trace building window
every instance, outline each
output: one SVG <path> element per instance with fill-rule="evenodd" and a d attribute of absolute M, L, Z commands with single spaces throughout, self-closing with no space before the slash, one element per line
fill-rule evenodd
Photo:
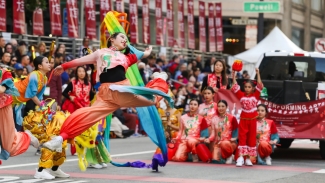
<path fill-rule="evenodd" d="M 312 0 L 311 2 L 311 6 L 312 10 L 319 11 L 323 10 L 322 9 L 322 0 Z"/>
<path fill-rule="evenodd" d="M 292 30 L 292 40 L 298 47 L 302 48 L 303 47 L 304 35 L 303 37 L 304 33 L 303 29 L 301 29 L 293 27 Z"/>
<path fill-rule="evenodd" d="M 292 2 L 299 4 L 303 4 L 303 0 L 292 0 Z"/>
<path fill-rule="evenodd" d="M 315 39 L 318 38 L 322 38 L 323 37 L 322 34 L 316 33 L 311 33 L 311 37 L 310 41 L 311 47 L 311 51 L 316 51 L 315 48 Z"/>

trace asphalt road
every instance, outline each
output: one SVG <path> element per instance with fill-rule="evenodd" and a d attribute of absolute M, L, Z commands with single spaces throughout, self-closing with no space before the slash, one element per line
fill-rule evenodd
<path fill-rule="evenodd" d="M 296 183 L 303 182 L 324 182 L 325 174 L 325 162 L 320 157 L 317 143 L 306 140 L 300 140 L 294 142 L 290 149 L 277 149 L 273 155 L 273 166 L 264 166 L 258 165 L 251 167 L 235 167 L 235 164 L 231 165 L 223 165 L 188 162 L 184 163 L 168 162 L 167 167 L 160 167 L 159 172 L 153 172 L 149 169 L 121 168 L 115 167 L 111 165 L 104 169 L 96 169 L 88 168 L 86 172 L 80 172 L 77 162 L 77 156 L 71 156 L 68 152 L 67 162 L 61 167 L 63 171 L 70 174 L 72 178 L 64 179 L 57 179 L 49 181 L 39 180 L 33 178 L 39 157 L 34 155 L 35 149 L 32 147 L 24 154 L 2 162 L 0 169 L 0 182 L 21 183 L 43 182 L 52 183 L 58 183 L 62 182 L 69 183 L 88 183 L 115 182 L 119 183 L 126 182 L 158 182 L 207 183 L 213 182 L 230 183 L 255 182 L 272 182 L 279 183 L 292 182 Z M 144 137 L 139 138 L 117 139 L 111 140 L 111 151 L 114 161 L 119 162 L 142 160 L 150 164 L 155 147 L 148 138 Z"/>

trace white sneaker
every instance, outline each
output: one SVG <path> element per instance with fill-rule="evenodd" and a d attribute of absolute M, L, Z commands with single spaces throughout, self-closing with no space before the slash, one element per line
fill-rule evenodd
<path fill-rule="evenodd" d="M 50 174 L 55 177 L 58 178 L 69 178 L 70 176 L 70 175 L 65 173 L 60 169 L 55 170 L 57 171 L 50 170 Z"/>
<path fill-rule="evenodd" d="M 108 167 L 107 166 L 107 165 L 108 164 L 104 163 L 99 164 L 104 168 Z"/>
<path fill-rule="evenodd" d="M 271 161 L 271 157 L 269 156 L 265 158 L 267 166 L 268 165 L 272 165 Z"/>
<path fill-rule="evenodd" d="M 198 162 L 199 161 L 198 156 L 197 154 L 192 154 L 192 158 L 193 162 Z"/>
<path fill-rule="evenodd" d="M 241 155 L 237 160 L 236 162 L 236 166 L 239 167 L 241 167 L 244 163 L 244 159 Z"/>
<path fill-rule="evenodd" d="M 39 173 L 37 168 L 36 170 L 36 174 L 35 172 L 34 178 L 39 179 L 44 179 L 51 180 L 56 178 L 50 174 L 46 169 L 44 169 L 40 172 Z"/>
<path fill-rule="evenodd" d="M 53 139 L 43 144 L 43 147 L 45 147 L 53 151 L 60 152 L 62 152 L 62 146 L 63 138 L 61 136 L 57 136 L 53 138 L 51 138 Z"/>
<path fill-rule="evenodd" d="M 28 130 L 23 131 L 29 136 L 31 140 L 30 143 L 33 147 L 38 148 L 40 145 L 38 139 Z"/>
<path fill-rule="evenodd" d="M 232 156 L 231 156 L 227 158 L 225 163 L 228 164 L 232 164 L 232 159 L 233 161 Z"/>
<path fill-rule="evenodd" d="M 246 166 L 253 166 L 253 165 L 249 157 L 247 157 L 245 163 Z"/>
<path fill-rule="evenodd" d="M 94 169 L 99 169 L 103 168 L 103 166 L 99 164 L 89 164 L 89 167 L 96 168 Z"/>

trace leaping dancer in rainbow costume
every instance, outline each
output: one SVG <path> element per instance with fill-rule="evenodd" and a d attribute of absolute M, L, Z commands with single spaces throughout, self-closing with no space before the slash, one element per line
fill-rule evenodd
<path fill-rule="evenodd" d="M 97 69 L 96 82 L 100 83 L 95 103 L 90 107 L 86 107 L 79 109 L 69 116 L 63 124 L 60 131 L 60 135 L 56 136 L 51 140 L 42 145 L 51 150 L 59 152 L 62 151 L 62 141 L 72 139 L 91 127 L 97 122 L 121 107 L 136 107 L 142 124 L 147 133 L 151 139 L 162 151 L 162 155 L 155 155 L 153 159 L 153 169 L 158 170 L 158 165 L 163 166 L 167 163 L 167 150 L 165 138 L 161 122 L 157 110 L 154 105 L 158 102 L 154 95 L 163 96 L 173 107 L 173 101 L 168 94 L 168 88 L 163 89 L 153 84 L 149 87 L 142 87 L 143 83 L 136 66 L 131 66 L 140 59 L 148 56 L 152 50 L 151 46 L 143 52 L 139 51 L 129 44 L 126 34 L 128 30 L 128 22 L 126 21 L 126 14 L 111 11 L 107 13 L 104 21 L 101 25 L 101 49 L 89 55 L 63 64 L 55 69 L 55 74 L 61 74 L 66 69 L 87 64 L 97 64 Z M 106 28 L 110 35 L 107 41 L 105 34 Z M 121 22 L 125 25 L 125 31 L 120 23 Z M 118 19 L 123 15 L 125 19 Z M 120 164 L 120 166 L 128 166 L 125 164 Z M 128 86 L 131 84 L 137 86 Z"/>

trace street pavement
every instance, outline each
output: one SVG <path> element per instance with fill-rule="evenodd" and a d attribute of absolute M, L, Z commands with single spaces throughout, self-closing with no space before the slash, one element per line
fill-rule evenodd
<path fill-rule="evenodd" d="M 196 183 L 210 183 L 214 182 L 227 183 L 260 182 L 284 183 L 291 182 L 297 183 L 302 182 L 324 182 L 325 174 L 325 164 L 319 155 L 318 143 L 307 140 L 295 140 L 290 149 L 276 149 L 272 157 L 273 166 L 266 166 L 256 165 L 252 167 L 236 167 L 235 164 L 231 165 L 224 165 L 186 162 L 182 163 L 174 162 L 168 162 L 167 167 L 160 167 L 158 172 L 154 172 L 150 169 L 120 168 L 110 165 L 106 168 L 102 169 L 98 169 L 88 168 L 85 172 L 81 172 L 78 166 L 77 156 L 71 156 L 67 150 L 67 160 L 61 168 L 72 176 L 67 179 L 58 178 L 54 180 L 42 180 L 34 179 L 33 176 L 36 170 L 39 157 L 34 155 L 35 149 L 31 146 L 27 152 L 19 156 L 10 158 L 6 161 L 3 161 L 0 167 L 0 182 L 21 183 L 43 182 L 50 183 L 91 183 L 114 182 L 118 183 L 129 182 L 156 182 L 164 183 L 169 182 Z M 114 161 L 124 163 L 122 162 L 142 160 L 147 163 L 151 163 L 151 158 L 156 148 L 149 138 L 145 137 L 138 138 L 116 139 L 111 140 L 111 153 Z"/>

